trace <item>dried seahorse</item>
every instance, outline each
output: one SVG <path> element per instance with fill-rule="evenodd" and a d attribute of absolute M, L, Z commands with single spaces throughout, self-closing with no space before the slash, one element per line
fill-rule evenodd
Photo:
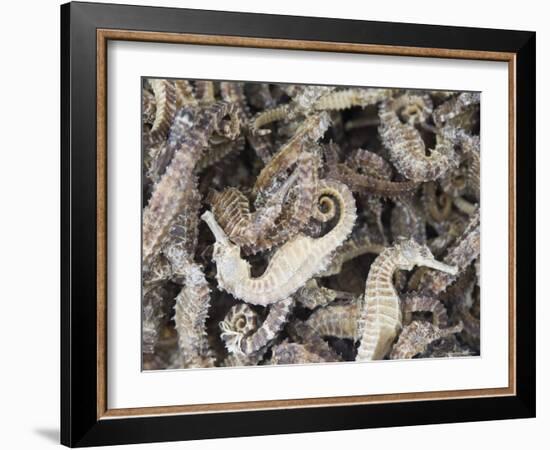
<path fill-rule="evenodd" d="M 332 151 L 334 155 L 334 144 L 325 147 L 325 155 L 332 162 L 328 164 L 328 177 L 335 179 L 346 184 L 355 192 L 365 192 L 369 194 L 385 197 L 395 197 L 413 191 L 418 187 L 418 183 L 413 181 L 390 181 L 391 171 L 388 177 L 387 163 L 379 156 L 373 153 L 364 150 L 355 152 L 350 162 L 341 163 L 334 161 L 335 156 L 328 156 L 327 153 Z"/>
<path fill-rule="evenodd" d="M 245 334 L 240 330 L 233 328 L 225 321 L 219 323 L 222 330 L 221 337 L 225 344 L 227 350 L 231 353 L 250 355 L 259 352 L 275 339 L 285 324 L 292 308 L 294 305 L 293 297 L 289 297 L 270 305 L 268 314 L 261 326 L 256 331 L 251 334 Z"/>
<path fill-rule="evenodd" d="M 351 339 L 354 341 L 358 340 L 357 331 L 357 323 L 361 310 L 361 306 L 359 302 L 354 302 L 345 304 L 336 304 L 325 306 L 314 311 L 305 323 L 313 329 L 318 334 L 322 336 L 330 336 L 345 339 Z"/>
<path fill-rule="evenodd" d="M 460 279 L 462 285 L 466 285 L 461 289 L 453 289 L 453 293 L 449 296 L 454 308 L 454 314 L 455 320 L 461 320 L 464 325 L 461 335 L 462 339 L 472 348 L 479 351 L 480 347 L 480 321 L 478 307 L 479 309 L 479 301 L 474 301 L 474 292 L 478 276 L 472 277 L 469 273 Z"/>
<path fill-rule="evenodd" d="M 172 159 L 177 148 L 175 145 L 169 145 L 169 141 L 165 140 L 150 146 L 147 154 L 148 160 L 147 176 L 152 182 L 157 183 L 166 170 Z M 177 111 L 179 127 L 177 131 L 180 135 L 184 135 L 196 126 L 196 122 L 202 113 L 201 108 L 194 106 L 184 106 Z M 207 156 L 203 154 L 197 163 L 196 168 L 200 166 L 203 159 Z M 209 148 L 212 143 L 209 138 Z"/>
<path fill-rule="evenodd" d="M 459 342 L 456 337 L 456 333 L 452 335 L 447 336 L 428 345 L 426 350 L 418 354 L 418 358 L 442 358 L 461 357 L 472 356 L 478 354 L 467 346 Z"/>
<path fill-rule="evenodd" d="M 310 327 L 300 320 L 296 320 L 285 327 L 289 335 L 296 343 L 301 344 L 310 352 L 320 356 L 325 362 L 338 361 L 342 361 L 342 359 L 323 338 Z"/>
<path fill-rule="evenodd" d="M 408 179 L 414 181 L 428 181 L 437 179 L 445 173 L 450 168 L 458 166 L 458 162 L 451 142 L 442 138 L 431 151 L 430 155 L 426 156 L 426 146 L 420 133 L 414 126 L 408 123 L 402 123 L 398 116 L 398 110 L 408 104 L 410 96 L 401 96 L 401 97 L 384 102 L 379 109 L 380 124 L 379 131 L 382 141 L 389 152 L 391 161 L 400 173 Z"/>
<path fill-rule="evenodd" d="M 143 296 L 142 311 L 143 315 L 142 324 L 142 353 L 154 353 L 156 344 L 158 340 L 159 331 L 161 324 L 165 318 L 166 315 L 163 309 L 164 304 L 168 294 L 167 289 L 162 285 L 157 285 L 147 290 Z"/>
<path fill-rule="evenodd" d="M 307 347 L 301 344 L 286 341 L 273 347 L 272 351 L 271 364 L 277 365 L 296 364 L 304 364 L 326 362 L 321 356 L 308 350 Z"/>
<path fill-rule="evenodd" d="M 267 249 L 285 242 L 293 237 L 307 225 L 310 220 L 315 209 L 315 201 L 318 197 L 319 182 L 318 177 L 319 167 L 321 163 L 316 147 L 312 149 L 314 150 L 305 152 L 299 155 L 297 165 L 295 170 L 296 174 L 296 181 L 289 192 L 288 199 L 288 207 L 284 208 L 281 214 L 277 219 L 273 232 L 265 237 L 266 243 L 259 248 Z"/>
<path fill-rule="evenodd" d="M 161 142 L 166 139 L 176 112 L 176 90 L 173 81 L 162 79 L 147 79 L 153 91 L 155 99 L 155 119 L 149 132 L 145 136 L 145 145 L 150 146 Z"/>
<path fill-rule="evenodd" d="M 375 177 L 383 179 L 390 180 L 394 171 L 388 161 L 376 153 L 365 149 L 360 148 L 352 152 L 352 153 L 346 162 L 351 168 L 359 172 Z"/>
<path fill-rule="evenodd" d="M 330 262 L 331 255 L 351 233 L 356 219 L 355 202 L 351 193 L 346 186 L 333 181 L 323 180 L 320 184 L 318 194 L 321 199 L 326 196 L 334 197 L 339 207 L 339 218 L 333 229 L 323 236 L 317 239 L 300 234 L 277 249 L 270 260 L 265 272 L 257 278 L 251 278 L 250 265 L 240 257 L 240 248 L 232 244 L 210 211 L 205 212 L 202 217 L 216 238 L 213 257 L 216 262 L 218 287 L 249 303 L 265 306 L 279 301 L 288 297 L 297 291 L 304 283 L 324 270 Z"/>
<path fill-rule="evenodd" d="M 472 196 L 475 200 L 479 201 L 480 197 L 480 154 L 479 149 L 476 151 L 472 151 L 471 156 L 470 163 L 468 167 L 466 179 L 466 185 L 467 193 Z"/>
<path fill-rule="evenodd" d="M 243 126 L 243 131 L 247 141 L 264 163 L 268 162 L 273 152 L 273 147 L 271 137 L 267 136 L 261 136 L 252 132 L 248 126 L 251 116 L 250 109 L 244 91 L 244 83 L 230 82 L 220 82 L 220 93 L 223 100 L 237 104 L 239 117 Z"/>
<path fill-rule="evenodd" d="M 211 144 L 197 164 L 196 171 L 201 172 L 210 166 L 217 163 L 229 155 L 241 152 L 245 146 L 245 137 L 242 133 L 237 139 L 229 139 L 222 137 L 215 140 L 211 140 Z M 242 87 L 241 83 L 227 82 L 222 82 L 220 85 L 220 93 L 223 101 L 233 104 L 235 108 L 235 113 L 238 117 L 241 127 L 241 132 L 246 133 L 244 127 L 248 119 L 246 112 L 248 108 L 242 92 Z M 206 85 L 204 85 L 206 98 L 200 102 L 203 104 L 213 103 L 213 98 L 209 92 L 213 90 Z"/>
<path fill-rule="evenodd" d="M 191 84 L 188 80 L 174 80 L 176 91 L 176 101 L 177 109 L 186 106 L 197 106 L 198 104 L 194 94 L 193 88 Z"/>
<path fill-rule="evenodd" d="M 241 304 L 236 304 L 229 310 L 224 319 L 219 325 L 222 331 L 220 337 L 228 349 L 232 352 L 235 345 L 236 336 L 239 336 L 241 340 L 246 338 L 257 330 L 259 325 L 258 314 L 248 305 L 243 303 Z M 227 360 L 224 365 L 230 362 Z"/>
<path fill-rule="evenodd" d="M 209 137 L 215 132 L 229 138 L 238 136 L 239 124 L 232 105 L 220 102 L 208 107 L 198 115 L 197 119 L 191 128 L 187 122 L 188 118 L 185 114 L 178 114 L 175 118 L 170 133 L 168 145 L 175 148 L 174 155 L 164 174 L 154 188 L 153 192 L 143 213 L 142 248 L 144 270 L 147 270 L 163 243 L 176 217 L 185 207 L 188 195 L 195 187 L 194 168 L 208 142 Z"/>
<path fill-rule="evenodd" d="M 329 177 L 348 184 L 354 192 L 359 192 L 364 191 L 370 194 L 388 198 L 393 198 L 413 191 L 418 187 L 418 183 L 414 181 L 389 181 L 368 175 L 358 173 L 354 170 L 344 163 L 340 163 L 329 168 Z"/>
<path fill-rule="evenodd" d="M 173 245 L 166 252 L 175 272 L 183 278 L 184 286 L 176 297 L 174 321 L 178 336 L 178 343 L 180 351 L 180 357 L 183 367 L 214 367 L 215 359 L 208 344 L 205 324 L 210 304 L 210 288 L 201 267 L 193 261 L 181 247 Z"/>
<path fill-rule="evenodd" d="M 256 116 L 252 122 L 251 126 L 255 133 L 260 134 L 266 134 L 271 131 L 262 127 L 272 122 L 285 119 L 286 121 L 292 120 L 301 115 L 306 116 L 316 111 L 338 111 L 355 107 L 366 107 L 377 103 L 393 95 L 394 90 L 388 89 L 374 89 L 352 88 L 336 91 L 334 87 L 316 86 L 306 86 L 308 87 L 296 88 L 293 92 L 287 91 L 293 97 L 290 103 L 278 106 L 261 113 Z"/>
<path fill-rule="evenodd" d="M 161 253 L 153 262 L 146 272 L 144 269 L 143 273 L 142 282 L 145 294 L 147 290 L 152 288 L 159 284 L 161 284 L 171 278 L 173 273 L 172 271 L 172 267 L 169 261 Z"/>
<path fill-rule="evenodd" d="M 463 336 L 464 341 L 468 343 L 472 348 L 479 350 L 480 346 L 480 319 L 474 316 L 469 309 L 463 306 L 459 306 L 459 315 L 464 323 Z"/>
<path fill-rule="evenodd" d="M 162 256 L 155 260 L 149 271 L 143 274 L 142 283 L 142 312 L 143 316 L 142 325 L 142 349 L 143 353 L 152 353 L 158 341 L 158 337 L 160 328 L 165 321 L 167 316 L 166 305 L 166 301 L 172 295 L 167 287 L 166 282 L 172 277 L 173 273 L 171 264 Z"/>
<path fill-rule="evenodd" d="M 143 124 L 153 125 L 156 113 L 156 105 L 155 100 L 154 93 L 144 87 L 142 90 L 142 120 Z"/>
<path fill-rule="evenodd" d="M 376 259 L 371 266 L 365 286 L 364 305 L 358 325 L 358 335 L 362 336 L 356 359 L 358 361 L 363 361 L 384 358 L 402 325 L 402 315 L 400 301 L 392 282 L 392 278 L 395 270 L 410 270 L 415 266 L 425 266 L 448 273 L 453 274 L 457 273 L 457 268 L 437 261 L 425 245 L 421 245 L 412 240 L 400 240 L 395 245 L 384 250 Z"/>
<path fill-rule="evenodd" d="M 210 104 L 215 102 L 215 87 L 213 81 L 203 80 L 199 80 L 195 82 L 195 95 L 200 104 Z"/>
<path fill-rule="evenodd" d="M 396 90 L 388 89 L 377 89 L 351 88 L 348 89 L 325 93 L 313 104 L 313 109 L 320 111 L 323 110 L 342 110 L 354 107 L 364 107 L 375 104 L 387 99 L 393 95 Z"/>
<path fill-rule="evenodd" d="M 318 275 L 323 277 L 335 275 L 341 272 L 343 264 L 357 257 L 367 253 L 372 253 L 379 254 L 384 250 L 384 246 L 374 242 L 367 227 L 363 226 L 355 229 L 351 235 L 336 251 L 333 255 L 330 265 L 322 272 Z"/>
<path fill-rule="evenodd" d="M 447 312 L 445 306 L 436 298 L 424 296 L 416 294 L 408 294 L 401 299 L 402 304 L 403 322 L 404 325 L 408 325 L 412 320 L 412 314 L 415 312 L 428 312 L 432 314 L 432 321 L 435 327 L 443 328 L 447 326 L 448 322 Z"/>
<path fill-rule="evenodd" d="M 270 128 L 262 128 L 273 122 L 283 120 L 292 121 L 301 116 L 307 116 L 313 113 L 313 107 L 316 101 L 325 94 L 335 90 L 331 87 L 319 86 L 309 86 L 301 88 L 297 91 L 290 103 L 283 104 L 259 113 L 251 121 L 249 126 L 252 134 L 260 136 L 266 135 L 271 133 Z"/>
<path fill-rule="evenodd" d="M 401 106 L 397 112 L 404 122 L 410 125 L 425 124 L 427 120 L 433 111 L 433 103 L 428 95 L 424 95 L 404 93 L 397 102 Z"/>
<path fill-rule="evenodd" d="M 187 193 L 187 203 L 185 209 L 176 216 L 169 232 L 167 245 L 176 243 L 185 251 L 186 255 L 193 257 L 198 241 L 199 212 L 201 205 L 201 197 L 194 183 L 194 188 Z"/>
<path fill-rule="evenodd" d="M 277 175 L 286 172 L 290 167 L 296 163 L 300 154 L 305 150 L 316 145 L 317 141 L 323 136 L 330 123 L 328 113 L 319 113 L 311 116 L 305 119 L 291 139 L 275 154 L 268 164 L 262 170 L 256 180 L 253 191 L 256 194 L 260 194 L 266 190 L 269 194 L 269 190 L 273 185 L 274 181 L 277 181 Z"/>
<path fill-rule="evenodd" d="M 441 127 L 446 123 L 453 120 L 453 119 L 467 111 L 467 109 L 480 103 L 480 93 L 464 92 L 452 98 L 439 106 L 433 113 L 433 120 L 437 127 Z"/>
<path fill-rule="evenodd" d="M 266 204 L 254 212 L 250 212 L 250 207 L 247 197 L 236 188 L 229 188 L 221 193 L 211 192 L 209 199 L 215 219 L 233 243 L 240 245 L 246 254 L 253 254 L 267 250 L 274 246 L 286 241 L 298 233 L 310 218 L 317 189 L 317 166 L 316 157 L 309 152 L 304 152 L 299 156 L 296 168 L 292 174 L 267 200 Z"/>
<path fill-rule="evenodd" d="M 419 285 L 419 290 L 424 293 L 436 295 L 443 291 L 456 280 L 456 275 L 464 270 L 479 256 L 480 250 L 480 217 L 478 209 L 471 217 L 469 222 L 462 235 L 448 250 L 447 254 L 443 259 L 444 262 L 457 267 L 457 272 L 453 273 L 444 273 L 427 271 L 422 278 Z"/>
<path fill-rule="evenodd" d="M 404 327 L 397 342 L 394 346 L 390 355 L 390 359 L 409 359 L 420 353 L 424 352 L 427 348 L 429 344 L 437 340 L 460 332 L 463 327 L 462 323 L 452 327 L 441 329 L 429 322 L 421 321 L 413 321 L 412 323 Z"/>
<path fill-rule="evenodd" d="M 338 298 L 341 299 L 350 299 L 354 298 L 353 294 L 341 291 L 331 289 L 318 285 L 316 279 L 311 279 L 302 287 L 296 293 L 295 298 L 303 307 L 310 309 L 314 309 L 320 306 L 325 306 Z"/>

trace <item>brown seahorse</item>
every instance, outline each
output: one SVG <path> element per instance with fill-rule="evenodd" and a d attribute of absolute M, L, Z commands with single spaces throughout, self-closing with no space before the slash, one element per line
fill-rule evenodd
<path fill-rule="evenodd" d="M 312 310 L 320 306 L 325 306 L 338 298 L 343 299 L 354 299 L 353 294 L 348 293 L 327 288 L 323 286 L 319 286 L 316 279 L 311 279 L 297 291 L 295 298 L 301 305 L 308 309 Z"/>
<path fill-rule="evenodd" d="M 421 245 L 412 240 L 399 240 L 394 246 L 388 248 L 381 253 L 372 264 L 366 281 L 362 312 L 358 325 L 358 334 L 362 336 L 356 359 L 358 361 L 381 359 L 385 357 L 402 325 L 402 314 L 400 300 L 392 282 L 393 275 L 396 270 L 410 270 L 416 266 L 425 266 L 448 273 L 455 274 L 458 268 L 436 261 L 426 245 Z"/>
<path fill-rule="evenodd" d="M 374 105 L 377 103 L 387 99 L 396 92 L 392 89 L 377 89 L 371 88 L 367 89 L 361 88 L 348 88 L 350 89 L 339 90 L 327 93 L 319 98 L 313 105 L 314 110 L 322 111 L 339 111 L 355 107 L 359 107 L 364 108 L 370 105 Z"/>
<path fill-rule="evenodd" d="M 156 104 L 155 100 L 154 93 L 148 89 L 144 87 L 142 90 L 142 121 L 144 125 L 152 126 L 154 122 L 156 113 Z"/>
<path fill-rule="evenodd" d="M 176 239 L 163 251 L 171 264 L 174 275 L 182 279 L 184 285 L 176 297 L 174 309 L 174 317 L 175 327 L 178 335 L 179 357 L 179 364 L 184 367 L 213 367 L 215 360 L 208 343 L 205 326 L 210 304 L 210 288 L 201 266 L 193 261 L 192 255 L 189 255 L 185 247 L 185 241 L 180 241 Z"/>
<path fill-rule="evenodd" d="M 229 188 L 220 193 L 213 191 L 209 195 L 212 211 L 217 221 L 232 242 L 240 246 L 246 254 L 253 254 L 267 250 L 288 240 L 298 233 L 310 219 L 318 184 L 318 162 L 316 156 L 308 151 L 300 155 L 295 169 L 288 179 L 268 198 L 266 204 L 251 213 L 247 197 L 236 188 Z"/>
<path fill-rule="evenodd" d="M 328 175 L 326 176 L 347 184 L 354 192 L 365 192 L 372 195 L 391 198 L 399 196 L 405 193 L 409 193 L 413 191 L 418 187 L 419 183 L 414 181 L 391 181 L 391 167 L 388 174 L 388 163 L 385 161 L 380 156 L 366 150 L 360 149 L 353 154 L 349 161 L 342 163 L 338 162 L 337 155 L 336 145 L 331 143 L 325 147 L 325 156 L 327 159 Z"/>
<path fill-rule="evenodd" d="M 351 302 L 353 303 L 329 305 L 314 311 L 305 323 L 313 329 L 318 334 L 322 336 L 330 336 L 345 339 L 351 339 L 355 341 L 358 339 L 357 332 L 357 323 L 361 309 L 359 302 Z"/>
<path fill-rule="evenodd" d="M 314 104 L 324 95 L 333 91 L 334 87 L 316 86 L 309 86 L 301 88 L 297 91 L 290 103 L 282 104 L 264 111 L 256 115 L 251 121 L 249 126 L 253 135 L 264 136 L 272 132 L 269 128 L 262 128 L 267 125 L 276 121 L 284 120 L 289 121 L 293 120 L 301 116 L 307 116 L 314 112 Z"/>
<path fill-rule="evenodd" d="M 456 122 L 457 117 L 465 113 L 474 106 L 480 103 L 480 93 L 465 92 L 460 94 L 457 96 L 453 97 L 442 104 L 433 112 L 433 120 L 436 126 L 440 127 L 449 122 Z"/>
<path fill-rule="evenodd" d="M 416 355 L 425 351 L 430 343 L 442 338 L 461 332 L 463 327 L 462 323 L 452 327 L 446 328 L 440 328 L 429 322 L 415 320 L 410 324 L 405 326 L 392 350 L 390 354 L 390 359 L 410 359 Z"/>
<path fill-rule="evenodd" d="M 301 115 L 306 116 L 318 111 L 339 111 L 355 107 L 360 107 L 364 108 L 370 105 L 373 105 L 392 96 L 395 90 L 387 89 L 374 89 L 350 88 L 336 91 L 334 87 L 318 86 L 309 86 L 301 88 L 295 89 L 294 95 L 291 102 L 283 105 L 280 105 L 258 114 L 251 122 L 251 127 L 255 133 L 260 135 L 270 133 L 270 130 L 263 127 L 273 122 L 281 120 L 292 120 Z"/>
<path fill-rule="evenodd" d="M 145 136 L 145 143 L 148 147 L 161 142 L 166 139 L 176 112 L 176 89 L 174 84 L 171 80 L 159 79 L 147 79 L 153 91 L 155 99 L 155 118 L 150 131 Z"/>
<path fill-rule="evenodd" d="M 334 350 L 330 346 L 325 340 L 310 327 L 300 320 L 295 320 L 286 327 L 286 330 L 293 341 L 302 345 L 310 352 L 318 355 L 326 362 L 342 361 L 341 356 Z"/>
<path fill-rule="evenodd" d="M 252 278 L 250 264 L 240 256 L 240 247 L 231 242 L 210 211 L 206 211 L 202 216 L 216 239 L 213 258 L 216 262 L 218 287 L 243 300 L 248 303 L 265 306 L 279 301 L 292 295 L 307 281 L 321 272 L 329 265 L 332 253 L 339 247 L 352 231 L 356 217 L 355 201 L 350 191 L 345 185 L 329 180 L 322 180 L 318 193 L 320 199 L 333 196 L 339 207 L 339 217 L 335 226 L 325 235 L 317 239 L 302 234 L 298 235 L 277 249 L 270 260 L 265 272 L 260 277 Z"/>
<path fill-rule="evenodd" d="M 317 141 L 323 136 L 330 124 L 330 120 L 327 113 L 319 113 L 311 116 L 305 119 L 293 136 L 280 149 L 263 169 L 258 176 L 254 185 L 253 192 L 257 195 L 261 196 L 264 192 L 270 194 L 269 190 L 277 180 L 277 176 L 285 172 L 297 162 L 300 153 L 316 145 Z"/>
<path fill-rule="evenodd" d="M 248 126 L 250 122 L 251 112 L 244 91 L 244 83 L 232 82 L 220 82 L 220 93 L 223 100 L 238 104 L 239 118 L 243 126 L 243 133 L 246 137 L 246 140 L 264 163 L 268 162 L 273 152 L 273 146 L 271 136 L 264 136 L 253 133 Z"/>
<path fill-rule="evenodd" d="M 359 227 L 356 227 L 348 239 L 337 249 L 332 258 L 330 265 L 321 273 L 318 275 L 324 277 L 334 275 L 336 275 L 341 272 L 344 263 L 364 254 L 369 253 L 379 254 L 383 251 L 385 247 L 379 244 L 374 242 L 370 232 L 367 227 L 363 226 Z"/>
<path fill-rule="evenodd" d="M 159 330 L 163 322 L 167 320 L 163 306 L 168 296 L 167 290 L 163 284 L 157 284 L 148 289 L 144 289 L 142 305 L 142 352 L 145 354 L 151 354 L 155 352 L 155 347 L 157 343 L 159 334 Z"/>
<path fill-rule="evenodd" d="M 218 324 L 221 331 L 220 337 L 229 352 L 228 356 L 224 359 L 221 365 L 226 367 L 231 366 L 256 365 L 264 354 L 259 352 L 253 355 L 247 355 L 241 352 L 237 353 L 233 352 L 233 348 L 235 344 L 236 337 L 241 335 L 241 339 L 246 338 L 256 331 L 259 326 L 259 320 L 258 313 L 245 303 L 232 306 L 225 316 L 223 321 Z"/>
<path fill-rule="evenodd" d="M 196 180 L 194 174 L 194 168 L 208 142 L 209 137 L 214 133 L 235 138 L 239 130 L 239 123 L 234 111 L 234 105 L 220 102 L 212 105 L 200 113 L 193 127 L 189 127 L 187 116 L 178 114 L 174 120 L 168 141 L 168 145 L 175 148 L 174 155 L 169 165 L 159 181 L 155 186 L 148 203 L 143 212 L 142 249 L 144 269 L 146 271 L 162 245 L 177 215 L 181 213 L 186 204 L 188 193 L 194 191 Z"/>
<path fill-rule="evenodd" d="M 206 80 L 196 80 L 195 83 L 195 95 L 200 104 L 210 104 L 215 102 L 215 87 L 214 82 Z"/>
<path fill-rule="evenodd" d="M 435 326 L 440 328 L 448 326 L 448 317 L 446 308 L 438 299 L 417 294 L 412 293 L 405 295 L 402 299 L 403 324 L 407 325 L 412 322 L 412 314 L 415 312 L 427 312 L 432 314 L 432 321 Z"/>
<path fill-rule="evenodd" d="M 230 353 L 249 355 L 255 354 L 260 351 L 275 339 L 285 324 L 292 308 L 294 305 L 294 300 L 291 296 L 269 306 L 269 311 L 267 316 L 261 326 L 255 331 L 249 334 L 244 333 L 243 330 L 236 328 L 226 321 L 220 322 L 220 327 L 222 331 L 221 337 L 224 342 L 227 349 Z"/>
<path fill-rule="evenodd" d="M 480 214 L 478 208 L 475 213 L 471 216 L 467 226 L 462 234 L 450 248 L 449 246 L 446 256 L 442 259 L 445 263 L 450 264 L 458 268 L 456 273 L 447 273 L 428 271 L 421 277 L 418 290 L 427 294 L 436 295 L 442 292 L 456 280 L 456 275 L 464 271 L 474 260 L 478 258 L 480 251 Z"/>
<path fill-rule="evenodd" d="M 400 173 L 408 179 L 414 181 L 428 181 L 437 179 L 445 173 L 449 168 L 458 166 L 458 161 L 451 142 L 446 139 L 441 139 L 431 151 L 430 155 L 426 156 L 426 145 L 419 131 L 411 123 L 402 123 L 398 115 L 398 110 L 409 103 L 409 96 L 404 96 L 382 103 L 379 111 L 380 123 L 379 132 L 382 140 L 390 155 L 390 159 Z"/>

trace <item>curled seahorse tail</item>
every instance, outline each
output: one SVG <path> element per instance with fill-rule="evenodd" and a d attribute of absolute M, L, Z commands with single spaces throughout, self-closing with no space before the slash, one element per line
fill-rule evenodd
<path fill-rule="evenodd" d="M 345 184 L 330 180 L 325 179 L 320 182 L 318 193 L 319 198 L 330 196 L 334 199 L 338 206 L 339 210 L 339 216 L 338 221 L 331 231 L 324 236 L 318 239 L 317 244 L 321 254 L 330 253 L 339 247 L 347 238 L 351 233 L 355 224 L 356 218 L 356 207 L 355 200 L 351 191 Z"/>

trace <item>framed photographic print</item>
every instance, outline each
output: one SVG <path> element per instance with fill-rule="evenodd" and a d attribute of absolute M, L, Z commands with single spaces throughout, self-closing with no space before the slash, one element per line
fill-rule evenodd
<path fill-rule="evenodd" d="M 61 7 L 62 110 L 62 314 L 61 441 L 70 447 L 531 417 L 535 415 L 535 221 L 535 33 L 530 32 L 70 2 Z"/>

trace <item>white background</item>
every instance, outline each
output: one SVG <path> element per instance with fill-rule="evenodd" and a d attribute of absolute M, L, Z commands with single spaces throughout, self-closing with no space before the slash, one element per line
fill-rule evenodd
<path fill-rule="evenodd" d="M 54 0 L 7 2 L 3 5 L 1 33 L 2 51 L 2 105 L 0 109 L 2 170 L 0 178 L 3 210 L 1 226 L 2 276 L 0 337 L 2 344 L 0 395 L 1 447 L 39 449 L 56 445 L 58 440 L 59 404 L 59 109 L 59 2 Z M 549 177 L 543 178 L 543 169 L 550 166 L 549 141 L 543 125 L 549 118 L 544 102 L 550 101 L 548 84 L 542 81 L 550 78 L 548 63 L 550 35 L 547 24 L 548 13 L 543 10 L 543 1 L 500 2 L 495 15 L 496 3 L 464 0 L 445 9 L 440 1 L 411 2 L 407 0 L 387 2 L 320 1 L 299 3 L 291 0 L 280 0 L 276 2 L 203 0 L 155 2 L 159 5 L 364 19 L 533 30 L 537 31 L 538 127 L 538 230 L 547 230 L 550 214 L 542 208 L 549 201 L 541 195 L 550 191 Z M 141 448 L 216 449 L 223 445 L 225 449 L 333 448 L 337 446 L 357 446 L 373 448 L 406 446 L 410 449 L 463 449 L 469 446 L 509 449 L 521 448 L 531 441 L 547 442 L 547 430 L 550 425 L 550 390 L 548 383 L 540 382 L 538 386 L 538 419 L 339 432 L 135 446 Z M 547 349 L 542 344 L 550 342 L 550 328 L 542 322 L 550 313 L 546 297 L 538 285 L 540 295 L 537 304 L 538 380 L 548 379 L 550 372 Z M 540 232 L 537 238 L 537 273 L 539 280 L 544 280 L 550 268 L 548 260 L 543 264 L 543 253 L 550 250 L 549 233 Z M 150 4 L 154 2 L 132 0 L 136 4 Z M 536 449 L 548 444 L 530 445 Z"/>

